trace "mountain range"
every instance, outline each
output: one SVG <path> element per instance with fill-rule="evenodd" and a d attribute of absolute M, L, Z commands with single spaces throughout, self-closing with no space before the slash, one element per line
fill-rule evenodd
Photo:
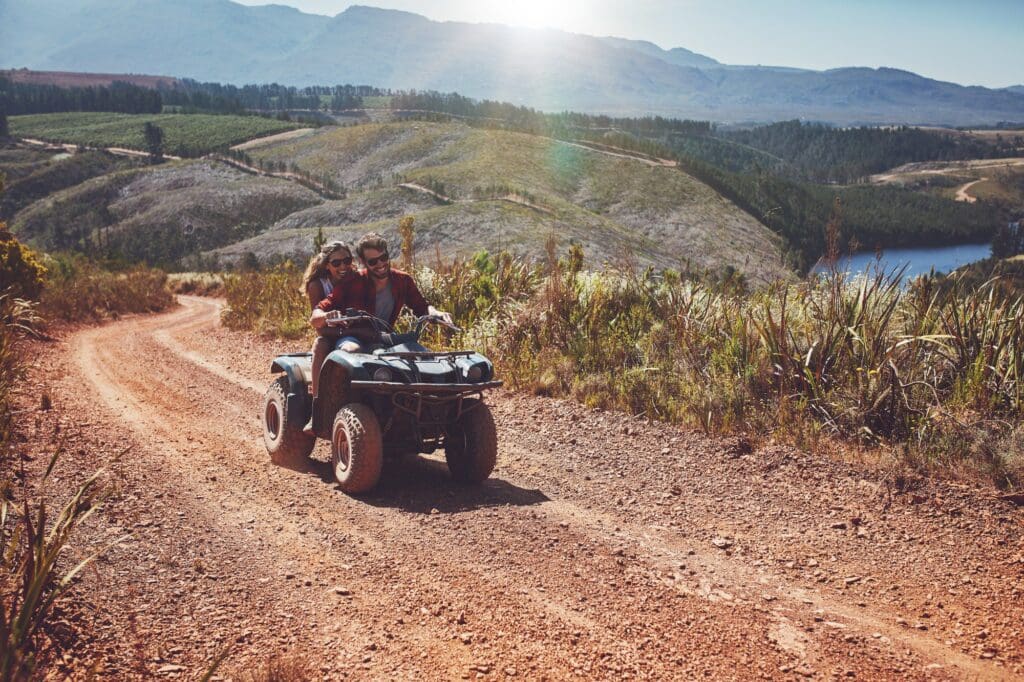
<path fill-rule="evenodd" d="M 650 42 L 499 25 L 433 21 L 412 13 L 354 5 L 333 18 L 275 5 L 249 7 L 225 0 L 8 0 L 0 4 L 0 68 L 146 73 L 239 84 L 277 82 L 292 85 L 370 84 L 386 88 L 455 91 L 470 97 L 507 101 L 550 111 L 567 109 L 617 115 L 654 114 L 728 122 L 770 121 L 797 118 L 838 123 L 901 123 L 971 125 L 1024 120 L 1024 92 L 1020 86 L 1002 89 L 971 87 L 929 79 L 900 69 L 851 67 L 819 71 L 782 67 L 728 65 L 680 47 L 665 50 Z"/>

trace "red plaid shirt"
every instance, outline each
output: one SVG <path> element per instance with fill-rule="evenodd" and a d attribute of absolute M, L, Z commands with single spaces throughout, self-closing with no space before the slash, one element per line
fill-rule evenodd
<path fill-rule="evenodd" d="M 318 307 L 325 311 L 353 308 L 375 314 L 376 291 L 373 278 L 364 271 L 360 271 L 357 277 L 348 279 L 343 285 L 335 287 L 330 296 L 319 303 Z M 405 272 L 392 268 L 390 272 L 390 281 L 394 305 L 388 324 L 393 326 L 404 306 L 408 306 L 417 317 L 427 314 L 428 306 L 411 275 Z"/>

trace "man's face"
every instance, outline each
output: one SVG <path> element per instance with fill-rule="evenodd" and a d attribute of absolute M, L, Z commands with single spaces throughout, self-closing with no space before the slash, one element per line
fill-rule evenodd
<path fill-rule="evenodd" d="M 390 269 L 389 257 L 387 251 L 380 251 L 370 248 L 364 250 L 362 257 L 370 276 L 380 279 L 386 278 L 389 275 Z"/>

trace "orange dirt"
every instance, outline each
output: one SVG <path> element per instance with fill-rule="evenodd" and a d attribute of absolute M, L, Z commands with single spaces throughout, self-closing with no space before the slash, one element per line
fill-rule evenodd
<path fill-rule="evenodd" d="M 330 478 L 327 445 L 321 442 L 308 464 L 295 470 L 272 465 L 261 441 L 259 409 L 275 353 L 302 350 L 301 344 L 263 341 L 218 327 L 219 300 L 181 297 L 181 305 L 167 314 L 134 317 L 75 332 L 39 348 L 21 421 L 30 471 L 43 469 L 53 442 L 64 440 L 69 450 L 56 469 L 58 490 L 104 464 L 116 495 L 75 541 L 69 561 L 130 530 L 134 537 L 96 562 L 63 603 L 54 628 L 59 655 L 50 659 L 49 675 L 197 679 L 219 652 L 231 647 L 219 674 L 234 678 L 273 656 L 302 656 L 323 679 L 636 679 L 722 678 L 1024 679 L 1024 510 L 971 487 L 926 482 L 902 493 L 880 472 L 777 445 L 751 450 L 744 441 L 712 439 L 684 429 L 560 401 L 498 392 L 490 397 L 499 429 L 499 460 L 493 478 L 477 489 L 455 485 L 438 455 L 414 457 L 387 465 L 379 488 L 356 499 L 340 492 Z M 52 411 L 38 406 L 43 392 L 53 397 Z"/>

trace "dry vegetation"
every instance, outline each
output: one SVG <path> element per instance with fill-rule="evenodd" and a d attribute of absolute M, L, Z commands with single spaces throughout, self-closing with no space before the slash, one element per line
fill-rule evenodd
<path fill-rule="evenodd" d="M 853 284 L 837 274 L 801 284 L 779 284 L 748 295 L 728 284 L 711 285 L 649 271 L 587 273 L 578 247 L 558 261 L 550 244 L 547 264 L 537 266 L 506 254 L 436 264 L 416 272 L 427 299 L 452 312 L 467 332 L 454 343 L 480 349 L 496 359 L 501 376 L 515 388 L 536 393 L 572 396 L 591 406 L 622 409 L 719 433 L 744 432 L 806 444 L 836 438 L 892 451 L 903 462 L 923 470 L 968 472 L 1011 488 L 1024 483 L 1020 422 L 1024 401 L 1024 302 L 1003 296 L 994 287 L 961 287 L 952 279 L 940 290 L 924 280 L 905 290 L 894 276 L 879 273 Z M 229 306 L 223 318 L 227 326 L 293 336 L 305 334 L 306 309 L 297 295 L 299 269 L 286 265 L 226 289 Z"/>

